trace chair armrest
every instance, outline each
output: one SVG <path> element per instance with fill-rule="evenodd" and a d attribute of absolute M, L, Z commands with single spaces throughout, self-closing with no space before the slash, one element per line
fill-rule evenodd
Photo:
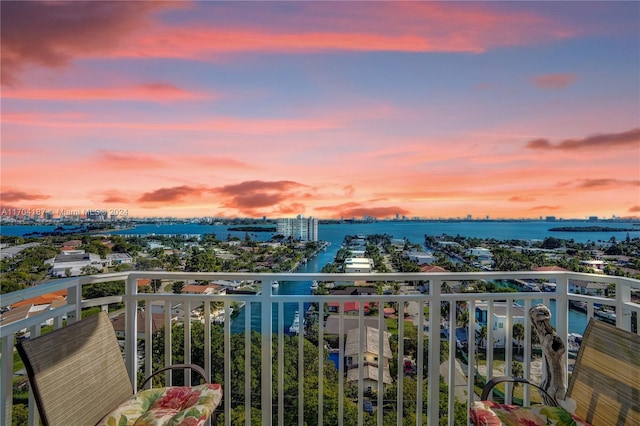
<path fill-rule="evenodd" d="M 154 372 L 148 377 L 145 380 L 140 386 L 140 389 L 144 388 L 145 385 L 155 376 L 163 372 L 168 370 L 183 369 L 190 369 L 198 374 L 207 384 L 211 382 L 209 380 L 206 376 L 206 373 L 203 368 L 197 365 L 193 364 L 175 364 L 160 369 Z"/>
<path fill-rule="evenodd" d="M 517 377 L 501 376 L 496 376 L 487 382 L 483 388 L 483 391 L 481 397 L 481 401 L 486 401 L 494 387 L 499 384 L 504 382 L 515 383 L 519 383 L 528 385 L 532 386 L 536 388 L 541 392 L 542 392 L 546 399 L 551 402 L 550 406 L 559 407 L 559 405 L 555 398 L 551 397 L 544 389 L 537 385 L 531 382 L 524 378 Z"/>

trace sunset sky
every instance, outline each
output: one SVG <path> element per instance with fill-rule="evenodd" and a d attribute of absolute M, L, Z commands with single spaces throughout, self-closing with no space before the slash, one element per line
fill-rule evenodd
<path fill-rule="evenodd" d="M 124 210 L 131 216 L 318 217 L 463 217 L 518 218 L 640 217 L 640 2 L 75 2 L 1 2 L 1 205 L 3 209 Z"/>

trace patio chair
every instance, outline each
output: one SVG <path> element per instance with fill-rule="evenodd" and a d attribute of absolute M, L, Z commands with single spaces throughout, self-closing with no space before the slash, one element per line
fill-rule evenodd
<path fill-rule="evenodd" d="M 513 405 L 499 404 L 488 400 L 496 384 L 506 382 L 530 383 L 524 378 L 497 377 L 491 380 L 485 385 L 480 401 L 476 401 L 471 409 L 471 420 L 477 425 L 523 424 L 518 422 L 524 418 L 529 425 L 545 425 L 549 424 L 566 425 L 640 425 L 640 336 L 591 318 L 586 328 L 569 383 L 564 401 L 555 401 L 557 405 L 536 405 L 528 407 L 518 407 Z M 568 407 L 575 404 L 575 411 L 571 413 L 559 406 Z"/>
<path fill-rule="evenodd" d="M 176 368 L 194 371 L 204 379 L 204 384 L 192 386 L 176 386 L 143 390 L 134 394 L 131 383 L 111 321 L 104 311 L 97 315 L 92 316 L 36 338 L 19 342 L 16 346 L 25 366 L 33 394 L 43 425 L 57 426 L 109 424 L 114 425 L 132 425 L 137 421 L 144 424 L 201 425 L 212 416 L 222 397 L 220 384 L 209 384 L 203 369 L 196 365 L 178 364 L 159 370 L 146 380 L 143 385 L 158 373 Z"/>

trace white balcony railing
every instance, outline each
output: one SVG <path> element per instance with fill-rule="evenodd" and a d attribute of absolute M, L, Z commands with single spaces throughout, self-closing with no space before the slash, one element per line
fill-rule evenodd
<path fill-rule="evenodd" d="M 494 342 L 494 314 L 500 305 L 505 310 L 504 374 L 511 374 L 514 344 L 512 333 L 515 311 L 524 309 L 525 342 L 531 342 L 531 328 L 527 312 L 534 303 L 544 303 L 551 307 L 557 331 L 560 336 L 567 336 L 572 320 L 569 314 L 569 303 L 577 301 L 586 303 L 586 318 L 593 317 L 601 305 L 610 307 L 615 313 L 615 326 L 637 332 L 640 305 L 632 302 L 631 292 L 640 288 L 640 281 L 621 277 L 561 272 L 400 273 L 378 274 L 300 274 L 129 272 L 63 279 L 2 296 L 0 304 L 5 307 L 26 299 L 60 290 L 67 290 L 67 304 L 25 319 L 0 325 L 1 365 L 0 424 L 11 424 L 13 397 L 13 359 L 15 339 L 27 330 L 32 337 L 40 335 L 43 324 L 48 323 L 57 328 L 80 318 L 83 307 L 120 301 L 124 302 L 125 322 L 124 352 L 126 364 L 135 389 L 140 366 L 147 376 L 153 367 L 152 353 L 163 353 L 165 365 L 171 363 L 173 355 L 171 341 L 172 307 L 181 303 L 186 314 L 176 320 L 184 326 L 184 362 L 192 361 L 192 320 L 185 321 L 192 309 L 204 304 L 204 312 L 209 312 L 211 302 L 222 302 L 225 308 L 222 346 L 224 361 L 215 360 L 223 366 L 222 381 L 224 392 L 223 403 L 219 409 L 225 424 L 232 424 L 232 412 L 244 412 L 245 425 L 252 424 L 252 408 L 259 408 L 262 424 L 289 424 L 293 417 L 299 425 L 308 420 L 309 413 L 317 413 L 317 425 L 331 423 L 324 399 L 335 398 L 324 393 L 325 374 L 331 363 L 325 352 L 327 333 L 321 325 L 310 338 L 318 342 L 317 397 L 305 399 L 305 395 L 316 394 L 304 388 L 305 346 L 303 339 L 297 339 L 297 391 L 284 391 L 285 379 L 279 372 L 285 371 L 285 312 L 298 311 L 302 320 L 307 303 L 318 304 L 319 312 L 324 312 L 329 303 L 338 302 L 338 334 L 332 339 L 337 351 L 337 415 L 333 413 L 338 424 L 350 424 L 353 407 L 357 404 L 356 424 L 382 424 L 384 416 L 392 416 L 399 426 L 414 416 L 416 424 L 438 424 L 440 415 L 448 415 L 448 424 L 454 425 L 455 400 L 468 405 L 475 398 L 476 354 L 478 348 L 472 332 L 464 351 L 468 360 L 461 376 L 456 373 L 456 307 L 463 306 L 468 310 L 468 330 L 476 330 L 476 308 L 481 305 L 487 309 L 487 342 Z M 382 305 L 393 303 L 397 305 L 397 330 L 389 333 L 397 337 L 393 352 L 398 368 L 392 378 L 397 392 L 391 399 L 383 384 L 383 370 L 379 369 L 372 399 L 376 408 L 371 416 L 364 411 L 363 402 L 366 396 L 364 369 L 359 368 L 355 391 L 348 389 L 345 362 L 346 320 L 356 318 L 359 325 L 365 324 L 365 319 L 377 323 L 379 329 L 386 329 L 384 310 L 379 308 L 375 315 L 366 315 L 364 302 Z M 426 293 L 358 295 L 274 295 L 270 284 L 275 280 L 282 282 L 341 281 L 360 281 L 405 283 L 412 288 L 429 283 Z M 137 280 L 142 278 L 173 280 L 209 280 L 258 281 L 263 286 L 260 294 L 201 295 L 157 293 L 137 293 Z M 482 293 L 442 293 L 442 284 L 497 279 L 539 279 L 556 282 L 556 292 Z M 239 315 L 244 316 L 244 375 L 232 375 L 232 333 L 229 309 L 234 302 L 247 304 Z M 106 300 L 81 300 L 84 285 L 123 280 L 127 283 L 125 294 Z M 152 315 L 146 315 L 143 336 L 138 335 L 138 309 L 152 312 L 152 303 L 164 305 L 164 348 L 154 348 Z M 614 298 L 569 293 L 569 285 L 572 280 L 605 283 L 614 288 Z M 212 354 L 211 328 L 216 326 L 211 319 L 204 321 L 204 368 L 211 376 Z M 497 375 L 493 345 L 483 345 L 487 376 Z M 449 354 L 443 370 L 440 365 L 441 327 L 444 323 L 448 330 Z M 409 355 L 408 346 L 414 347 L 415 375 L 410 382 L 403 372 L 403 359 Z M 440 374 L 448 384 L 448 413 L 439 413 Z M 532 344 L 523 343 L 524 376 L 532 379 Z M 252 352 L 252 316 L 259 317 L 259 361 Z M 37 424 L 37 412 L 31 396 L 29 402 L 29 424 Z M 405 412 L 406 398 L 415 398 L 415 412 Z M 359 302 L 355 313 L 345 314 L 345 303 Z M 405 382 L 417 384 L 408 396 Z M 411 320 L 417 332 L 410 332 L 405 320 Z M 364 340 L 364 327 L 359 326 L 360 342 Z M 448 316 L 442 317 L 441 306 L 448 307 Z M 378 347 L 383 348 L 383 334 L 379 333 Z M 252 365 L 260 377 L 251 377 Z M 527 403 L 531 396 L 525 391 L 523 398 Z M 254 386 L 256 381 L 261 384 L 257 393 Z M 364 354 L 360 353 L 353 359 L 363 359 Z"/>

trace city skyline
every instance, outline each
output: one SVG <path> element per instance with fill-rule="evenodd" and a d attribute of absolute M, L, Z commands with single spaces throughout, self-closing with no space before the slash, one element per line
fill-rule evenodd
<path fill-rule="evenodd" d="M 133 217 L 292 217 L 300 214 L 317 218 L 388 217 L 455 218 L 640 217 L 640 3 L 634 2 L 52 2 L 2 2 L 2 84 L 1 209 L 79 211 L 98 209 L 124 212 Z"/>

